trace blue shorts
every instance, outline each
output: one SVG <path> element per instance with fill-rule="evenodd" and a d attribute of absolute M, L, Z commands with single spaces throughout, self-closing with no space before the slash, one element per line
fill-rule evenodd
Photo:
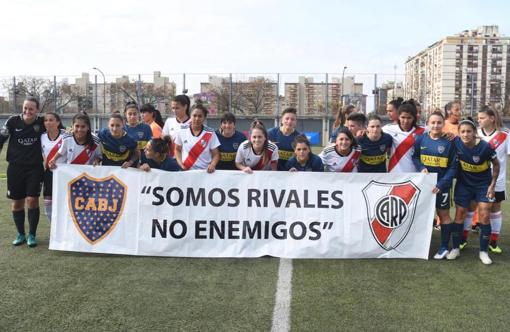
<path fill-rule="evenodd" d="M 451 206 L 451 195 L 452 191 L 450 187 L 444 192 L 440 192 L 436 194 L 436 209 L 449 209 Z"/>
<path fill-rule="evenodd" d="M 455 187 L 454 200 L 456 204 L 464 208 L 469 208 L 471 201 L 479 202 L 483 202 L 490 203 L 495 202 L 495 199 L 490 199 L 486 198 L 488 187 L 481 187 L 477 188 L 469 187 L 461 185 L 457 182 Z"/>

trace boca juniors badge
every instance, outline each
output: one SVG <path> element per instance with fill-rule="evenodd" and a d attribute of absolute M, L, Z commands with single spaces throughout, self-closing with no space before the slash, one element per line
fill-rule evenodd
<path fill-rule="evenodd" d="M 87 174 L 83 173 L 68 183 L 68 194 L 69 210 L 74 223 L 80 234 L 85 240 L 91 244 L 96 244 L 107 236 L 115 227 L 122 215 L 124 205 L 127 195 L 127 186 L 113 175 L 105 178 L 99 179 L 91 177 Z"/>
<path fill-rule="evenodd" d="M 416 208 L 420 190 L 412 181 L 408 181 L 401 183 L 383 183 L 375 181 L 371 181 L 362 191 L 365 199 L 368 223 L 373 236 L 379 246 L 388 251 L 396 248 L 400 245 L 407 235 L 413 223 Z"/>

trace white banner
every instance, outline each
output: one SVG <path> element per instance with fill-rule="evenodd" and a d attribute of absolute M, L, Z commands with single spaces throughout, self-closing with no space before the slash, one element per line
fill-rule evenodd
<path fill-rule="evenodd" d="M 240 171 L 218 171 L 209 175 L 205 171 L 167 172 L 153 170 L 148 173 L 133 169 L 124 170 L 119 167 L 103 167 L 59 165 L 54 174 L 53 193 L 53 214 L 49 249 L 101 253 L 162 256 L 199 257 L 258 257 L 266 255 L 289 258 L 428 258 L 436 198 L 432 193 L 436 180 L 436 174 L 385 174 L 285 172 L 257 172 L 248 175 Z"/>

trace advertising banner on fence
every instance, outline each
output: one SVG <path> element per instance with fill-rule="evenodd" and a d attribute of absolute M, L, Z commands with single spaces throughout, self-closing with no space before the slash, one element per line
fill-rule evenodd
<path fill-rule="evenodd" d="M 54 174 L 52 219 L 50 249 L 85 252 L 137 255 L 189 257 L 258 257 L 266 255 L 289 258 L 428 258 L 436 198 L 432 193 L 436 180 L 436 174 L 385 174 L 285 172 L 257 172 L 248 175 L 240 171 L 218 171 L 209 175 L 205 171 L 167 172 L 156 170 L 145 172 L 134 169 L 69 165 L 59 165 Z"/>

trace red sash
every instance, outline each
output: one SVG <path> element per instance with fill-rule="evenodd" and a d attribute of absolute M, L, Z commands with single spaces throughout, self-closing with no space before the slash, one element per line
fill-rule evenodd
<path fill-rule="evenodd" d="M 422 127 L 417 127 L 414 131 L 407 136 L 396 148 L 394 153 L 389 160 L 388 171 L 391 171 L 398 163 L 405 154 L 414 146 L 415 140 L 416 135 L 420 135 L 423 134 L 425 129 Z"/>
<path fill-rule="evenodd" d="M 95 143 L 92 148 L 86 148 L 70 163 L 73 164 L 83 165 L 87 164 L 87 163 L 90 158 L 90 157 L 97 147 L 97 146 Z"/>
<path fill-rule="evenodd" d="M 264 163 L 264 156 L 261 156 L 261 157 L 258 162 L 253 168 L 253 170 L 263 170 L 265 166 Z M 267 149 L 265 153 L 266 158 L 268 162 L 271 162 L 271 159 L 273 151 Z"/>
<path fill-rule="evenodd" d="M 506 139 L 508 135 L 507 133 L 500 131 L 488 142 L 493 149 L 496 150 Z"/>
<path fill-rule="evenodd" d="M 212 132 L 206 132 L 199 140 L 190 150 L 186 159 L 183 163 L 186 169 L 190 169 L 194 164 L 200 155 L 204 150 L 212 136 Z"/>
<path fill-rule="evenodd" d="M 48 154 L 47 159 L 46 157 L 45 167 L 46 169 L 50 169 L 49 168 L 48 164 L 50 160 L 52 160 L 54 156 L 55 156 L 59 149 L 62 144 L 62 137 L 61 137 L 52 148 Z"/>
<path fill-rule="evenodd" d="M 352 154 L 352 155 L 344 166 L 340 171 L 341 172 L 352 172 L 352 169 L 353 171 L 355 165 L 361 154 L 361 151 L 357 150 L 355 150 Z"/>

